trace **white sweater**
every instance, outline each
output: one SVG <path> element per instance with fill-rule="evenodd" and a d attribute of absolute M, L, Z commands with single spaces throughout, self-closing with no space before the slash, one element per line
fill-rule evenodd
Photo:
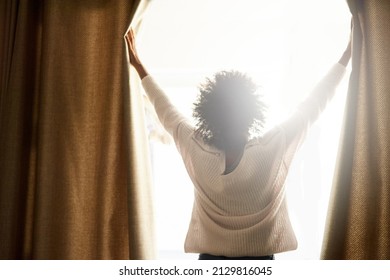
<path fill-rule="evenodd" d="M 286 121 L 268 132 L 262 137 L 249 141 L 238 165 L 231 173 L 223 175 L 225 168 L 225 156 L 223 152 L 207 145 L 194 134 L 194 127 L 176 110 L 162 90 L 150 76 L 145 77 L 142 81 L 143 86 L 154 107 L 159 118 L 164 127 L 173 137 L 195 188 L 195 194 L 192 215 L 185 243 L 185 251 L 195 253 L 206 253 L 231 257 L 238 256 L 262 256 L 297 249 L 297 241 L 291 225 L 286 205 L 284 184 L 293 156 L 305 137 L 307 129 L 325 107 L 327 102 L 333 95 L 345 72 L 345 67 L 340 64 L 336 64 L 315 88 L 308 98 L 299 106 L 294 114 Z"/>

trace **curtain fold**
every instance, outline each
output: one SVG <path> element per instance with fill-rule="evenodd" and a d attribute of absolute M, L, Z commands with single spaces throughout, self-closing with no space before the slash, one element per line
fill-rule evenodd
<path fill-rule="evenodd" d="M 157 256 L 154 222 L 154 208 L 152 202 L 152 191 L 151 187 L 153 183 L 152 177 L 149 146 L 145 116 L 144 105 L 140 80 L 138 75 L 133 68 L 129 68 L 130 62 L 127 56 L 127 68 L 128 72 L 125 72 L 126 77 L 130 79 L 130 95 L 124 95 L 125 99 L 124 104 L 129 106 L 125 113 L 126 127 L 131 128 L 127 130 L 127 138 L 132 141 L 129 147 L 129 178 L 130 185 L 134 187 L 133 191 L 129 192 L 128 201 L 130 207 L 129 212 L 134 214 L 129 216 L 130 232 L 130 259 L 153 259 Z M 130 26 L 136 31 L 141 27 L 143 17 L 146 13 L 149 1 L 141 1 Z M 133 224 L 137 227 L 132 229 Z"/>
<path fill-rule="evenodd" d="M 0 115 L 0 259 L 142 259 L 154 257 L 153 226 L 150 183 L 148 177 L 148 159 L 146 143 L 138 140 L 144 133 L 141 122 L 132 113 L 138 105 L 129 99 L 129 75 L 123 36 L 140 4 L 139 0 L 27 1 L 3 0 L 0 4 L 0 76 L 1 80 Z"/>
<path fill-rule="evenodd" d="M 378 0 L 369 1 L 357 0 L 349 0 L 348 4 L 353 15 L 353 43 L 352 70 L 346 106 L 344 128 L 329 209 L 326 230 L 324 238 L 322 254 L 322 259 L 390 259 L 390 112 L 390 81 L 388 77 L 390 70 L 390 30 L 388 26 L 390 19 L 390 2 Z"/>

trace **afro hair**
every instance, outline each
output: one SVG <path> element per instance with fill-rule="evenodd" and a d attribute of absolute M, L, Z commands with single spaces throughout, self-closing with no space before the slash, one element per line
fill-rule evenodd
<path fill-rule="evenodd" d="M 257 91 L 258 87 L 249 76 L 238 71 L 222 71 L 215 74 L 212 79 L 208 78 L 199 87 L 200 93 L 194 105 L 193 116 L 196 122 L 196 132 L 206 143 L 219 149 L 224 151 L 227 138 L 237 135 L 246 135 L 250 137 L 259 133 L 264 128 L 265 120 L 265 112 L 267 107 Z"/>

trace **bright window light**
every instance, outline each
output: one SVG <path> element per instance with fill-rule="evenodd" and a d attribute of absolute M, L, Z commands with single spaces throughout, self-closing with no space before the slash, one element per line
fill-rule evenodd
<path fill-rule="evenodd" d="M 270 107 L 268 114 L 268 129 L 287 117 L 291 111 L 309 92 L 316 83 L 338 59 L 348 42 L 351 16 L 345 1 L 333 0 L 169 0 L 151 1 L 137 38 L 139 53 L 148 69 L 180 110 L 190 118 L 192 114 L 192 104 L 195 100 L 199 83 L 217 71 L 234 69 L 249 73 L 260 85 Z M 298 250 L 275 255 L 277 259 L 319 259 L 329 196 L 335 163 L 347 84 L 345 78 L 334 99 L 314 126 L 296 157 L 287 180 L 287 195 L 291 218 L 299 243 Z M 185 258 L 196 259 L 197 255 L 185 254 L 183 247 L 192 209 L 193 187 L 174 145 L 165 145 L 151 137 L 151 145 L 155 190 L 158 249 L 160 259 Z M 152 135 L 159 129 L 151 127 Z"/>

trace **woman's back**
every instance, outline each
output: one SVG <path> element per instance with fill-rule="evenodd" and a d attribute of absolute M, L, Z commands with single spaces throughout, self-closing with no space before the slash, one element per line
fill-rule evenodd
<path fill-rule="evenodd" d="M 319 84 L 312 95 L 299 107 L 296 113 L 285 122 L 267 133 L 262 137 L 251 140 L 246 144 L 241 157 L 233 170 L 226 172 L 227 163 L 226 154 L 221 148 L 215 147 L 206 141 L 176 109 L 150 75 L 142 80 L 144 88 L 155 107 L 162 124 L 173 137 L 180 154 L 195 188 L 193 211 L 185 245 L 186 252 L 205 253 L 230 257 L 239 256 L 261 256 L 296 249 L 297 241 L 289 220 L 285 198 L 284 184 L 289 166 L 296 151 L 303 140 L 309 126 L 317 117 L 327 102 L 333 95 L 334 91 L 345 71 L 344 67 L 337 64 Z"/>

